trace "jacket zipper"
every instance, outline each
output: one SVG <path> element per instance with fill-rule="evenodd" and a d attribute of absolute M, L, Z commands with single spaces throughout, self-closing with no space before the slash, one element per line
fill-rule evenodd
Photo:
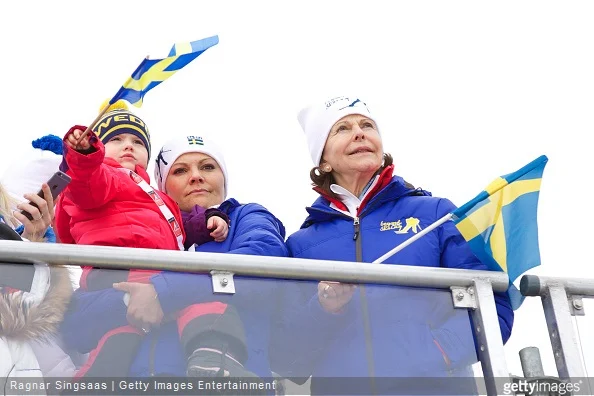
<path fill-rule="evenodd" d="M 157 340 L 156 332 L 151 333 L 151 341 L 149 353 L 149 373 L 150 377 L 154 377 L 155 375 L 155 356 Z"/>
<path fill-rule="evenodd" d="M 372 335 L 365 285 L 360 285 L 359 292 L 360 290 L 361 311 L 362 309 L 364 331 L 365 335 L 366 353 L 368 364 L 368 374 L 371 382 L 370 386 L 372 395 L 377 395 L 377 390 L 375 380 L 374 354 L 373 350 Z M 402 197 L 413 195 L 418 192 L 416 189 L 407 193 L 394 198 L 377 201 L 373 205 L 369 205 L 353 220 L 354 230 L 354 238 L 356 245 L 356 262 L 362 262 L 362 245 L 360 229 L 360 218 L 366 213 L 388 201 L 397 200 Z"/>
<path fill-rule="evenodd" d="M 363 323 L 365 336 L 367 367 L 368 365 L 368 374 L 371 381 L 371 395 L 377 395 L 374 378 L 375 378 L 374 356 L 372 338 L 372 333 L 369 314 L 368 305 L 366 294 L 366 289 L 365 285 L 360 285 L 359 290 L 360 296 L 361 310 L 363 317 Z M 357 215 L 353 220 L 354 230 L 354 236 L 353 238 L 355 242 L 356 252 L 356 262 L 363 262 L 362 253 L 362 240 L 360 230 L 360 219 Z"/>

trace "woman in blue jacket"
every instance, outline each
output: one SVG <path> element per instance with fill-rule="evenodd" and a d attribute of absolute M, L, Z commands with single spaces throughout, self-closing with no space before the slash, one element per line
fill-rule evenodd
<path fill-rule="evenodd" d="M 471 364 L 477 361 L 468 312 L 454 308 L 448 291 L 375 285 L 357 286 L 332 282 L 319 282 L 317 288 L 300 308 L 290 301 L 283 310 L 285 317 L 276 327 L 285 339 L 275 351 L 273 368 L 281 375 L 289 377 L 312 377 L 312 393 L 337 394 L 350 392 L 363 382 L 341 382 L 346 388 L 340 389 L 336 377 L 374 378 L 472 376 Z M 363 101 L 353 96 L 341 96 L 307 107 L 297 116 L 304 131 L 314 166 L 310 174 L 319 198 L 307 210 L 309 215 L 299 230 L 286 240 L 290 255 L 299 258 L 364 262 L 373 261 L 455 208 L 449 200 L 430 196 L 429 192 L 414 187 L 393 173 L 392 157 L 384 151 L 378 124 Z M 486 270 L 486 266 L 478 261 L 452 223 L 446 223 L 388 259 L 383 263 L 420 266 Z M 503 342 L 509 338 L 513 321 L 513 311 L 505 294 L 496 294 L 495 298 Z M 364 394 L 395 392 L 380 388 L 388 382 L 377 380 L 374 388 L 365 388 Z M 362 386 L 372 386 L 371 381 Z"/>
<path fill-rule="evenodd" d="M 211 303 L 216 318 L 227 303 L 236 309 L 246 330 L 247 357 L 244 363 L 246 369 L 261 377 L 271 377 L 268 355 L 270 319 L 275 307 L 277 282 L 261 278 L 235 277 L 236 294 L 213 294 L 210 274 L 162 272 L 152 276 L 149 284 L 121 282 L 114 289 L 91 292 L 75 292 L 71 309 L 62 328 L 64 339 L 82 353 L 91 350 L 102 336 L 113 329 L 125 325 L 126 311 L 129 322 L 138 328 L 152 329 L 143 339 L 131 364 L 128 376 L 186 375 L 186 355 L 180 343 L 176 321 L 162 320 L 194 304 Z M 230 225 L 227 238 L 222 242 L 210 242 L 193 247 L 190 251 L 275 256 L 288 256 L 284 241 L 285 231 L 281 222 L 262 206 L 254 203 L 242 204 L 231 198 L 226 200 L 228 180 L 225 162 L 220 148 L 206 137 L 192 136 L 179 136 L 170 140 L 162 147 L 156 160 L 155 174 L 159 189 L 175 200 L 184 214 L 190 216 L 195 204 L 205 208 L 217 207 L 228 216 Z M 213 351 L 209 368 L 214 370 L 213 375 L 225 376 L 225 365 L 236 363 L 229 361 L 226 351 Z M 127 306 L 123 303 L 124 291 L 130 294 Z"/>

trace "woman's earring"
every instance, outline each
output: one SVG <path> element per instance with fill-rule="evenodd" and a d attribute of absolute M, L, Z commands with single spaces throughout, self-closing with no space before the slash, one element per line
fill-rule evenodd
<path fill-rule="evenodd" d="M 326 163 L 322 166 L 322 170 L 326 173 L 330 173 L 332 171 L 332 167 L 327 163 Z"/>

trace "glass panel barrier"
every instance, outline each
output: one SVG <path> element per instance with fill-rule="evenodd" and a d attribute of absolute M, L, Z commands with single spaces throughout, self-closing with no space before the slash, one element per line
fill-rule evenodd
<path fill-rule="evenodd" d="M 476 348 L 468 309 L 454 309 L 451 291 L 369 284 L 353 286 L 331 282 L 287 280 L 234 276 L 235 294 L 214 294 L 210 275 L 167 272 L 92 269 L 81 272 L 58 267 L 0 264 L 2 295 L 1 317 L 3 342 L 0 346 L 0 374 L 6 394 L 72 394 L 84 388 L 86 394 L 237 394 L 404 395 L 425 394 L 458 395 L 485 394 L 483 380 L 475 376 L 473 368 L 478 366 Z M 69 298 L 73 288 L 70 277 L 81 285 Z"/>

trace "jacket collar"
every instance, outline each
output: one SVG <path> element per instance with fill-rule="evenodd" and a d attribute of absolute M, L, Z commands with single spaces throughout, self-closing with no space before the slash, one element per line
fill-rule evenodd
<path fill-rule="evenodd" d="M 378 179 L 372 183 L 372 185 L 366 193 L 362 202 L 359 209 L 359 213 L 364 207 L 370 199 L 374 196 L 382 189 L 389 184 L 392 178 L 393 170 L 395 165 L 390 165 L 381 172 L 379 176 L 373 176 Z M 347 207 L 340 199 L 330 196 L 327 192 L 316 186 L 312 189 L 319 193 L 323 198 L 336 207 L 340 210 L 348 211 Z"/>
<path fill-rule="evenodd" d="M 218 209 L 227 214 L 228 216 L 236 207 L 240 206 L 240 204 L 237 200 L 233 198 L 229 198 L 219 205 Z"/>
<path fill-rule="evenodd" d="M 358 211 L 359 215 L 368 207 L 374 203 L 386 199 L 395 199 L 408 194 L 418 191 L 420 195 L 431 195 L 431 193 L 421 189 L 417 189 L 412 185 L 399 176 L 393 176 L 394 165 L 385 168 L 379 176 L 378 181 L 373 185 L 365 196 Z M 311 206 L 306 208 L 309 215 L 300 228 L 305 228 L 315 223 L 326 221 L 339 217 L 345 217 L 346 215 L 330 207 L 331 203 L 340 209 L 348 210 L 341 201 L 329 196 L 318 188 L 313 188 L 321 195 Z"/>

